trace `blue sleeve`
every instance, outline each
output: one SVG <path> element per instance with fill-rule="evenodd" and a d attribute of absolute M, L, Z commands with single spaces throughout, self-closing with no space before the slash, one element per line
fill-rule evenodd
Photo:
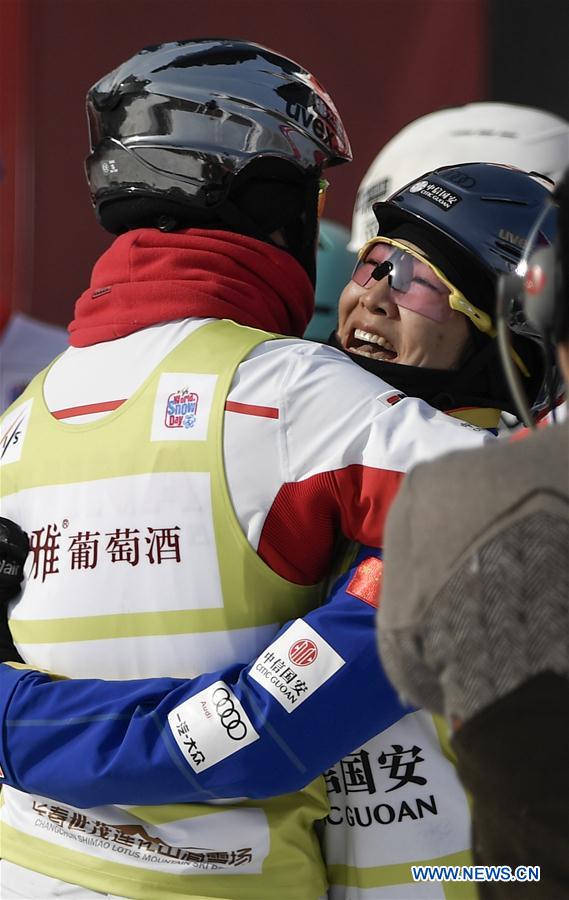
<path fill-rule="evenodd" d="M 350 587 L 366 559 L 378 563 L 376 550 L 362 549 L 352 569 L 337 581 L 327 602 L 300 620 L 286 624 L 269 647 L 253 663 L 236 665 L 191 679 L 156 678 L 128 681 L 88 679 L 58 680 L 36 671 L 0 666 L 2 731 L 0 753 L 3 783 L 82 808 L 110 803 L 144 805 L 183 802 L 205 802 L 221 798 L 263 798 L 300 789 L 334 763 L 406 713 L 382 669 L 376 652 L 375 608 L 355 595 Z"/>

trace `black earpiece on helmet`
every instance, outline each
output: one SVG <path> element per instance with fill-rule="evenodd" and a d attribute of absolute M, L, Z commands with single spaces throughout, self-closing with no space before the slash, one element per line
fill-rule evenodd
<path fill-rule="evenodd" d="M 551 198 L 558 203 L 557 214 L 557 230 L 554 243 L 547 246 L 538 246 L 529 250 L 522 294 L 522 305 L 525 317 L 536 329 L 554 344 L 567 339 L 569 335 L 569 285 L 567 281 L 567 270 L 569 266 L 569 231 L 568 227 L 569 213 L 569 170 Z"/>
<path fill-rule="evenodd" d="M 568 169 L 535 224 L 532 234 L 528 240 L 523 260 L 515 271 L 501 277 L 498 282 L 497 307 L 497 332 L 502 362 L 520 417 L 528 427 L 535 428 L 535 422 L 522 391 L 519 377 L 513 365 L 508 327 L 517 303 L 518 314 L 543 337 L 547 366 L 546 386 L 550 407 L 554 408 L 556 379 L 554 345 L 569 340 L 569 171 Z M 542 226 L 548 216 L 555 216 L 553 241 L 549 244 L 543 237 Z"/>

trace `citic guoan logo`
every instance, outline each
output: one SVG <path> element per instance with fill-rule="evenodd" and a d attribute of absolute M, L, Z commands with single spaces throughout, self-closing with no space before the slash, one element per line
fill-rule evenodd
<path fill-rule="evenodd" d="M 167 401 L 164 424 L 169 429 L 179 428 L 189 429 L 194 427 L 196 423 L 199 397 L 197 393 L 184 389 L 170 394 Z"/>
<path fill-rule="evenodd" d="M 288 655 L 291 662 L 297 666 L 306 666 L 312 664 L 316 659 L 318 655 L 318 647 L 312 640 L 305 638 L 295 642 L 290 649 Z"/>

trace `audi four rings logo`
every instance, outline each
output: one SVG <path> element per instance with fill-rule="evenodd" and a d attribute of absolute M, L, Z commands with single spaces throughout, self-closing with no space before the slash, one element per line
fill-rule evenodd
<path fill-rule="evenodd" d="M 230 692 L 225 688 L 220 687 L 215 690 L 212 696 L 215 711 L 220 719 L 222 725 L 232 740 L 237 741 L 243 740 L 247 734 L 247 728 L 233 702 Z"/>

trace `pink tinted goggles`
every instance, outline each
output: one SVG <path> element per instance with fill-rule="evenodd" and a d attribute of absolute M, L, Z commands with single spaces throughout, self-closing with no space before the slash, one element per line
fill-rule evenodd
<path fill-rule="evenodd" d="M 444 323 L 451 317 L 452 309 L 449 301 L 451 294 L 456 291 L 436 267 L 410 249 L 394 240 L 382 238 L 376 238 L 363 247 L 352 275 L 352 280 L 362 287 L 371 287 L 371 283 L 387 278 L 390 289 L 390 299 L 399 306 L 408 309 L 434 321 Z"/>

